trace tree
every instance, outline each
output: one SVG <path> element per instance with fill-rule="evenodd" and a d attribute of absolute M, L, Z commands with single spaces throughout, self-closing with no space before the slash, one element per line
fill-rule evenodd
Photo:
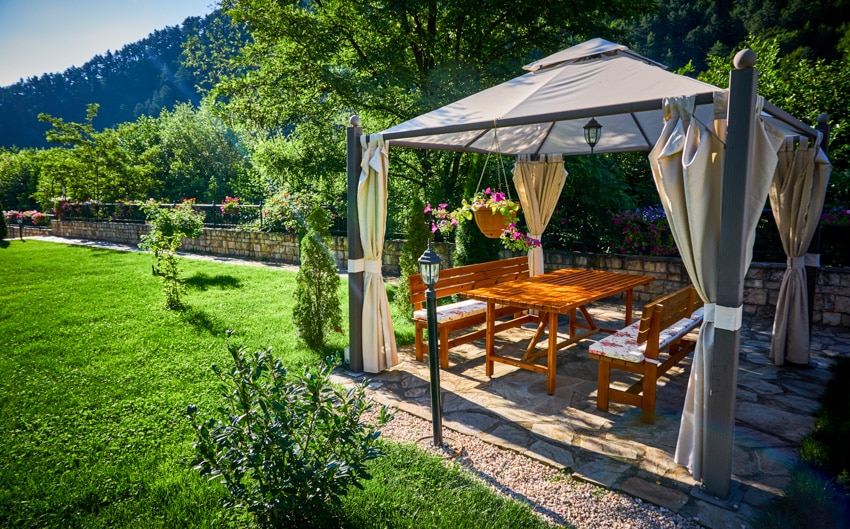
<path fill-rule="evenodd" d="M 222 5 L 224 13 L 250 30 L 250 41 L 223 67 L 210 94 L 231 117 L 263 130 L 281 132 L 287 137 L 309 126 L 324 131 L 324 140 L 337 146 L 320 154 L 328 160 L 314 167 L 333 167 L 344 158 L 343 129 L 350 114 L 359 113 L 367 130 L 379 130 L 518 75 L 521 65 L 593 35 L 615 39 L 623 33 L 624 22 L 649 11 L 655 4 L 649 0 L 622 0 L 602 4 L 588 0 L 542 2 L 509 0 L 437 0 L 429 1 L 385 0 L 278 2 L 271 0 L 225 0 Z M 430 152 L 406 152 L 394 157 L 395 168 L 391 185 L 406 186 L 408 194 L 390 202 L 407 203 L 411 187 L 449 188 L 444 182 L 468 179 L 455 155 Z M 192 56 L 199 57 L 215 46 L 198 46 Z M 327 173 L 317 169 L 309 178 L 329 178 Z M 337 168 L 333 177 L 344 181 L 344 172 Z"/>
<path fill-rule="evenodd" d="M 93 125 L 93 120 L 97 115 L 100 104 L 92 103 L 86 106 L 86 123 L 66 122 L 62 119 L 43 113 L 38 114 L 39 121 L 49 123 L 53 128 L 46 133 L 47 140 L 52 143 L 57 143 L 73 148 L 75 156 L 80 164 L 85 168 L 85 172 L 78 176 L 87 183 L 83 186 L 90 192 L 90 195 L 76 198 L 92 199 L 97 201 L 101 200 L 101 180 L 104 167 L 104 146 L 97 141 L 97 133 Z"/>
<path fill-rule="evenodd" d="M 189 103 L 177 105 L 172 111 L 163 111 L 159 118 L 159 163 L 164 172 L 161 176 L 161 192 L 164 198 L 175 200 L 194 197 L 203 202 L 222 201 L 226 195 L 237 195 L 246 200 L 258 200 L 262 197 L 250 180 L 249 166 L 246 149 L 239 134 L 225 125 L 205 108 L 196 109 Z"/>
<path fill-rule="evenodd" d="M 338 293 L 340 282 L 339 273 L 333 257 L 330 253 L 327 244 L 329 221 L 327 213 L 320 207 L 315 207 L 309 215 L 307 221 L 307 232 L 300 242 L 300 265 L 296 280 L 296 302 L 293 308 L 293 318 L 301 337 L 310 348 L 317 348 L 323 345 L 326 331 L 341 328 L 341 309 Z"/>
<path fill-rule="evenodd" d="M 154 273 L 162 277 L 163 289 L 166 299 L 166 308 L 170 310 L 177 310 L 183 307 L 179 297 L 183 286 L 180 274 L 179 261 L 177 253 L 182 243 L 182 238 L 197 238 L 202 234 L 203 222 L 203 215 L 193 210 L 194 200 L 186 200 L 173 207 L 162 207 L 156 201 L 150 200 L 143 207 L 150 229 L 149 233 L 142 236 L 139 245 L 141 249 L 153 252 L 156 262 L 154 266 Z"/>
<path fill-rule="evenodd" d="M 430 234 L 425 218 L 423 200 L 415 194 L 409 205 L 408 222 L 405 241 L 402 246 L 399 258 L 400 275 L 394 301 L 400 312 L 406 319 L 413 319 L 413 308 L 411 303 L 408 277 L 419 273 L 418 259 L 426 250 Z"/>
<path fill-rule="evenodd" d="M 782 56 L 778 39 L 752 36 L 739 44 L 736 49 L 749 48 L 756 52 L 759 75 L 758 92 L 766 99 L 809 125 L 814 126 L 818 115 L 825 112 L 831 116 L 831 127 L 830 158 L 833 168 L 827 193 L 827 206 L 846 206 L 850 201 L 850 120 L 846 112 L 850 105 L 850 55 L 835 61 L 820 59 L 812 61 L 805 58 Z M 732 62 L 732 56 L 710 55 L 707 59 L 708 70 L 700 75 L 699 79 L 721 87 L 728 86 L 729 69 Z"/>
<path fill-rule="evenodd" d="M 6 204 L 10 209 L 19 210 L 27 210 L 35 208 L 34 196 L 38 188 L 38 184 L 40 168 L 39 159 L 39 152 L 32 149 L 21 150 L 13 149 L 11 150 L 0 150 L 0 202 Z"/>

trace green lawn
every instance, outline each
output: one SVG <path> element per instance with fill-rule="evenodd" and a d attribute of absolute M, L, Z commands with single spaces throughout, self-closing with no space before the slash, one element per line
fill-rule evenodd
<path fill-rule="evenodd" d="M 198 476 L 189 463 L 193 456 L 191 430 L 184 415 L 187 404 L 196 404 L 204 417 L 218 404 L 217 383 L 210 364 L 231 361 L 223 343 L 227 329 L 235 329 L 234 340 L 252 349 L 271 346 L 291 371 L 318 364 L 325 355 L 342 350 L 348 335 L 334 334 L 325 350 L 312 352 L 299 342 L 290 318 L 296 274 L 284 270 L 187 260 L 182 263 L 189 290 L 183 297 L 185 311 L 164 311 L 160 280 L 151 274 L 151 256 L 72 246 L 30 240 L 5 242 L 0 247 L 0 302 L 0 527 L 244 527 L 247 520 L 220 507 L 225 488 Z M 389 456 L 373 464 L 374 480 L 345 500 L 343 523 L 349 527 L 545 527 L 526 507 L 497 496 L 465 474 L 444 468 L 440 462 L 409 447 L 388 444 Z M 412 326 L 395 318 L 399 343 L 412 342 Z M 343 312 L 347 321 L 346 284 L 340 288 Z"/>

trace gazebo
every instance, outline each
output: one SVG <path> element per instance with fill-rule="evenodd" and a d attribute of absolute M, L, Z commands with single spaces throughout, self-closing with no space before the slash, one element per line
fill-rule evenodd
<path fill-rule="evenodd" d="M 742 313 L 744 276 L 751 260 L 755 226 L 768 195 L 782 233 L 789 264 L 778 305 L 771 359 L 781 366 L 789 349 L 808 348 L 808 313 L 805 276 L 806 252 L 822 208 L 830 166 L 820 145 L 822 134 L 758 96 L 754 53 L 746 49 L 736 56 L 728 91 L 667 71 L 665 67 L 615 43 L 595 38 L 525 66 L 526 74 L 375 134 L 364 136 L 355 117 L 348 131 L 350 364 L 353 371 L 377 372 L 392 366 L 397 357 L 380 266 L 386 220 L 388 144 L 405 147 L 516 155 L 522 164 L 540 164 L 542 155 L 565 156 L 590 153 L 582 130 L 591 118 L 601 125 L 605 139 L 597 144 L 593 153 L 648 151 L 653 177 L 689 276 L 707 309 L 695 352 L 675 457 L 703 484 L 700 493 L 724 506 L 734 503 L 736 487 L 731 478 L 736 382 Z M 530 268 L 542 270 L 542 253 L 529 255 Z M 545 219 L 535 231 L 541 234 L 549 217 Z"/>

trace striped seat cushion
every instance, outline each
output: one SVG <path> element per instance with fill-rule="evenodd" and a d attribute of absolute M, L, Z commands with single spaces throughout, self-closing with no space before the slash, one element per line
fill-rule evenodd
<path fill-rule="evenodd" d="M 589 353 L 635 363 L 646 361 L 644 354 L 648 343 L 637 344 L 637 338 L 641 322 L 638 321 L 601 340 L 596 342 L 589 347 Z M 665 329 L 661 330 L 659 337 L 659 350 L 663 349 L 701 324 L 703 317 L 703 308 L 701 307 L 692 313 L 690 317 L 682 319 Z"/>

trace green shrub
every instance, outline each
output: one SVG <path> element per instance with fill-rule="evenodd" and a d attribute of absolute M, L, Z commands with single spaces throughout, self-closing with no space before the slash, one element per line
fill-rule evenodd
<path fill-rule="evenodd" d="M 399 311 L 400 315 L 407 319 L 412 319 L 413 313 L 413 308 L 411 304 L 408 277 L 419 273 L 418 260 L 426 249 L 430 234 L 425 218 L 424 204 L 421 198 L 414 196 L 410 204 L 410 214 L 407 226 L 406 239 L 401 248 L 399 259 L 400 275 L 395 295 L 393 300 Z"/>
<path fill-rule="evenodd" d="M 229 508 L 248 510 L 261 527 L 306 527 L 329 523 L 329 510 L 326 504 L 330 501 L 337 505 L 352 485 L 361 488 L 360 480 L 371 479 L 365 463 L 383 455 L 378 446 L 379 430 L 392 416 L 385 407 L 381 408 L 375 425 L 367 424 L 363 415 L 374 407 L 361 385 L 346 391 L 332 387 L 329 379 L 335 364 L 330 358 L 314 373 L 308 369 L 291 381 L 280 360 L 273 359 L 269 350 L 250 353 L 227 342 L 235 364 L 227 371 L 213 365 L 214 372 L 222 379 L 224 402 L 217 417 L 199 420 L 195 406 L 189 406 L 187 411 L 196 435 L 195 447 L 199 455 L 195 467 L 203 475 L 221 479 L 231 495 L 224 503 Z"/>
<path fill-rule="evenodd" d="M 149 233 L 141 237 L 140 248 L 153 252 L 155 258 L 154 273 L 162 277 L 163 289 L 166 299 L 166 309 L 175 310 L 182 307 L 179 297 L 183 284 L 180 275 L 179 261 L 176 253 L 182 243 L 182 238 L 197 238 L 202 234 L 203 222 L 203 215 L 193 210 L 194 199 L 188 199 L 172 208 L 162 208 L 157 201 L 149 200 L 143 207 L 150 229 Z"/>
<path fill-rule="evenodd" d="M 479 263 L 496 260 L 500 259 L 501 244 L 499 239 L 491 239 L 484 236 L 474 222 L 464 222 L 459 225 L 455 233 L 455 252 L 453 258 L 455 266 L 460 266 Z"/>
<path fill-rule="evenodd" d="M 320 202 L 320 195 L 308 191 L 291 193 L 287 192 L 276 193 L 264 203 L 262 212 L 263 218 L 263 230 L 273 232 L 294 232 L 300 235 L 305 233 L 307 229 L 307 219 L 310 213 Z"/>
<path fill-rule="evenodd" d="M 0 204 L 0 240 L 4 239 L 8 237 L 8 229 L 2 204 Z"/>
<path fill-rule="evenodd" d="M 296 302 L 293 308 L 293 319 L 301 337 L 309 347 L 315 349 L 324 344 L 326 331 L 333 329 L 341 330 L 341 307 L 338 295 L 340 283 L 339 273 L 334 259 L 327 245 L 329 234 L 328 229 L 330 222 L 327 212 L 316 205 L 307 218 L 307 233 L 300 243 L 300 265 L 296 279 L 297 285 L 295 294 Z"/>

